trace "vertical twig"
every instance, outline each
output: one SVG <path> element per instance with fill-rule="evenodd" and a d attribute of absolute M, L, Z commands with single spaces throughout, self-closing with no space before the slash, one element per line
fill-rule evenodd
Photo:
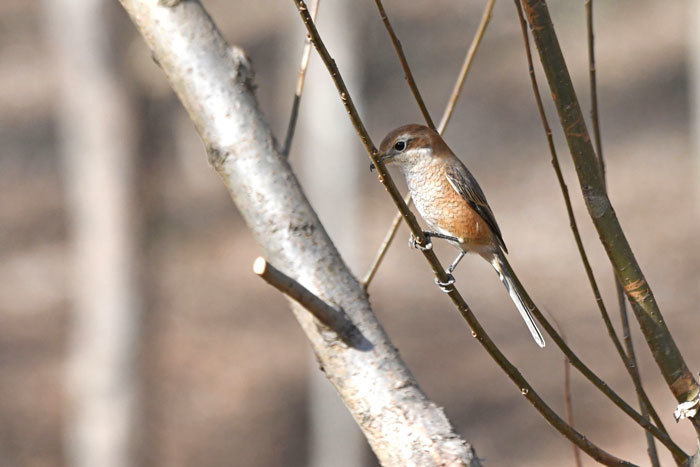
<path fill-rule="evenodd" d="M 489 0 L 485 8 L 481 21 L 469 48 L 466 55 L 451 95 L 445 109 L 439 126 L 437 131 L 442 135 L 453 113 L 457 101 L 461 93 L 462 88 L 476 53 L 483 37 L 486 28 L 490 19 L 495 0 Z M 397 232 L 402 215 L 398 211 L 393 218 L 392 223 L 383 240 L 372 264 L 362 281 L 363 287 L 368 288 Z M 411 198 L 409 193 L 404 199 L 405 204 L 410 206 Z"/>
<path fill-rule="evenodd" d="M 450 119 L 464 83 L 478 48 L 480 44 L 487 26 L 490 20 L 495 0 L 489 0 L 485 8 L 479 25 L 474 38 L 471 43 L 464 61 L 457 81 L 450 97 L 442 119 L 438 127 L 438 131 L 442 136 Z"/>
<path fill-rule="evenodd" d="M 308 35 L 306 35 L 303 48 L 302 57 L 298 73 L 294 97 L 284 145 L 280 153 L 284 157 L 288 157 L 295 132 L 301 98 L 303 91 L 305 81 L 306 71 L 308 67 L 312 45 L 309 39 Z M 311 0 L 311 9 L 310 13 L 315 22 L 318 11 L 320 0 Z"/>
<path fill-rule="evenodd" d="M 623 333 L 623 338 L 626 348 L 629 360 L 635 365 L 634 369 L 638 381 L 641 381 L 638 367 L 636 365 L 636 359 L 634 349 L 632 343 L 628 318 L 626 310 L 626 297 L 622 288 L 616 279 L 618 301 L 620 312 L 621 321 Z M 656 447 L 653 436 L 649 433 L 645 432 L 647 443 L 647 450 L 653 467 L 659 467 L 660 464 Z M 640 397 L 638 392 L 638 399 L 642 416 L 649 420 L 649 411 L 654 409 L 652 406 L 649 410 L 648 407 L 644 400 Z M 665 429 L 662 425 L 659 427 L 665 431 Z"/>
<path fill-rule="evenodd" d="M 435 126 L 419 91 L 410 68 L 408 64 L 400 42 L 393 30 L 383 6 L 381 0 L 374 0 L 379 12 L 382 20 L 390 37 L 404 72 L 406 79 L 428 127 L 435 130 Z"/>
<path fill-rule="evenodd" d="M 605 183 L 605 165 L 602 151 L 602 147 L 598 113 L 597 84 L 596 74 L 594 42 L 592 0 L 585 0 L 588 46 L 589 68 L 589 79 L 591 99 L 591 109 L 593 132 L 594 139 L 597 157 Z"/>
<path fill-rule="evenodd" d="M 585 0 L 588 45 L 589 75 L 591 102 L 591 113 L 592 127 L 597 157 L 603 177 L 603 182 L 607 188 L 605 160 L 603 155 L 598 106 L 593 21 L 593 0 Z M 649 421 L 649 409 L 655 413 L 654 407 L 641 396 L 641 392 L 636 388 L 642 388 L 641 380 L 630 334 L 624 291 L 621 283 L 615 276 L 613 270 L 613 275 L 618 298 L 619 309 L 623 330 L 623 337 L 626 349 L 630 372 L 639 402 L 642 415 Z M 653 436 L 649 433 L 645 432 L 650 460 L 653 467 L 658 467 L 660 464 Z M 659 419 L 655 424 L 665 431 Z"/>
<path fill-rule="evenodd" d="M 565 408 L 567 423 L 573 427 L 575 426 L 574 422 L 571 387 L 570 382 L 570 370 L 571 364 L 567 358 L 563 358 L 564 368 L 564 394 Z M 546 312 L 554 324 L 554 325 L 560 334 L 563 341 L 567 342 L 566 335 L 562 327 L 552 313 Z M 582 463 L 580 451 L 579 447 L 575 443 L 571 443 L 576 467 L 581 467 Z"/>
<path fill-rule="evenodd" d="M 571 426 L 574 426 L 572 400 L 570 382 L 570 362 L 565 357 L 564 362 L 564 382 L 565 402 L 565 406 L 567 421 Z M 579 447 L 575 444 L 571 442 L 576 467 L 582 467 L 582 461 Z M 563 332 L 562 334 L 563 338 L 565 338 Z"/>
<path fill-rule="evenodd" d="M 368 271 L 362 280 L 362 285 L 366 290 L 373 279 L 391 244 L 398 230 L 402 216 L 401 212 L 397 211 L 393 218 L 392 223 L 386 234 L 384 239 L 382 242 Z M 404 198 L 404 203 L 409 207 L 412 200 L 409 192 Z"/>

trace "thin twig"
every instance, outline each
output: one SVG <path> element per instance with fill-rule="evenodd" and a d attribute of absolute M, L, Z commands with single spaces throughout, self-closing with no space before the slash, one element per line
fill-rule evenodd
<path fill-rule="evenodd" d="M 439 125 L 438 132 L 443 134 L 450 119 L 464 83 L 472 62 L 490 19 L 495 0 L 489 0 L 486 6 L 474 38 L 467 53 L 467 55 L 460 71 L 459 77 L 448 102 L 447 108 Z"/>
<path fill-rule="evenodd" d="M 618 301 L 620 312 L 623 339 L 630 361 L 635 365 L 634 370 L 639 381 L 641 381 L 638 367 L 636 365 L 636 359 L 631 337 L 626 305 L 626 297 L 623 290 L 618 281 L 616 280 Z M 647 443 L 647 450 L 653 467 L 659 467 L 660 463 L 658 457 L 657 449 L 653 437 L 650 433 L 645 432 Z M 649 420 L 649 411 L 644 400 L 637 394 L 642 415 Z M 662 424 L 660 428 L 665 430 Z M 650 410 L 654 410 L 652 406 Z"/>
<path fill-rule="evenodd" d="M 574 427 L 574 421 L 572 401 L 572 395 L 570 381 L 570 370 L 571 364 L 567 358 L 563 358 L 564 368 L 564 390 L 565 410 L 568 424 Z M 562 327 L 556 318 L 552 313 L 547 312 L 548 315 L 553 322 L 556 328 L 561 335 L 563 341 L 567 342 L 566 335 Z M 581 467 L 582 465 L 580 450 L 576 444 L 572 443 L 571 444 L 574 456 L 575 464 L 577 467 Z"/>
<path fill-rule="evenodd" d="M 382 20 L 385 26 L 393 44 L 397 54 L 405 75 L 405 77 L 428 127 L 435 130 L 435 126 L 423 100 L 416 84 L 410 68 L 408 64 L 400 42 L 393 30 L 383 6 L 381 0 L 374 0 L 379 11 Z"/>
<path fill-rule="evenodd" d="M 531 82 L 542 124 L 544 128 L 552 158 L 552 163 L 563 195 L 572 232 L 597 303 L 609 334 L 624 364 L 634 383 L 639 397 L 648 401 L 646 394 L 636 378 L 633 376 L 634 370 L 623 350 L 605 307 L 583 245 L 574 214 L 569 195 L 558 160 L 557 153 L 553 142 L 551 129 L 548 124 L 534 70 L 527 31 L 527 27 L 519 0 L 514 0 L 520 20 Z M 658 419 L 659 430 L 668 438 L 666 431 Z M 675 451 L 678 456 L 683 452 L 679 449 Z"/>
<path fill-rule="evenodd" d="M 484 35 L 485 30 L 490 19 L 495 0 L 489 0 L 486 6 L 479 26 L 468 50 L 458 76 L 451 96 L 447 104 L 442 117 L 441 122 L 437 131 L 442 135 L 454 111 L 455 105 L 461 93 L 462 88 L 474 57 Z M 367 289 L 373 278 L 395 236 L 399 226 L 402 215 L 400 211 L 395 214 L 391 225 L 387 232 L 371 266 L 365 276 L 362 282 L 365 289 Z M 411 203 L 410 193 L 403 199 L 407 206 Z"/>
<path fill-rule="evenodd" d="M 597 85 L 595 59 L 593 24 L 592 0 L 585 0 L 587 24 L 588 49 L 589 65 L 589 76 L 591 100 L 591 109 L 593 132 L 594 139 L 597 157 L 603 177 L 605 183 L 605 165 L 602 150 L 602 146 L 599 122 L 597 91 Z"/>
<path fill-rule="evenodd" d="M 605 185 L 607 190 L 606 171 L 605 162 L 602 149 L 602 141 L 598 108 L 595 56 L 593 18 L 593 0 L 585 0 L 585 6 L 586 10 L 589 66 L 589 76 L 591 100 L 591 110 L 592 128 L 597 156 Z M 649 421 L 649 411 L 653 411 L 656 424 L 661 430 L 666 431 L 649 399 L 642 396 L 647 394 L 643 391 L 640 376 L 632 342 L 630 336 L 625 297 L 622 285 L 612 271 L 618 298 L 619 310 L 623 328 L 623 338 L 626 346 L 628 363 L 632 380 L 636 390 L 642 415 Z M 646 431 L 647 450 L 653 467 L 658 467 L 660 464 L 653 436 Z"/>
<path fill-rule="evenodd" d="M 397 211 L 392 221 L 392 223 L 385 236 L 379 248 L 372 264 L 361 283 L 365 289 L 369 286 L 386 254 L 389 246 L 393 240 L 398 230 L 402 216 L 400 211 Z M 404 202 L 408 207 L 411 202 L 411 196 L 409 192 L 404 198 Z"/>
<path fill-rule="evenodd" d="M 489 354 L 520 389 L 522 393 L 545 418 L 549 423 L 593 458 L 607 465 L 630 465 L 629 463 L 613 456 L 592 443 L 563 420 L 537 395 L 527 381 L 493 343 L 480 324 L 457 289 L 453 286 L 447 294 L 471 328 L 473 334 Z M 379 158 L 377 150 L 359 116 L 338 69 L 320 37 L 303 0 L 293 0 L 320 56 L 333 80 L 354 126 L 371 160 L 377 168 L 378 177 L 403 215 L 412 233 L 419 243 L 424 243 L 426 239 L 413 213 L 408 209 L 384 165 Z M 562 340 L 558 334 L 536 308 L 534 314 L 557 344 L 577 368 L 626 413 L 636 421 L 655 433 L 665 443 L 673 444 L 671 440 L 645 420 L 584 365 Z M 438 280 L 444 282 L 447 278 L 446 273 L 432 249 L 422 251 Z"/>
<path fill-rule="evenodd" d="M 305 81 L 306 71 L 308 67 L 312 45 L 307 34 L 305 38 L 301 61 L 298 73 L 294 97 L 287 131 L 283 148 L 280 153 L 285 158 L 289 156 L 297 122 L 300 103 Z M 311 0 L 311 15 L 314 21 L 316 21 L 320 0 Z"/>
<path fill-rule="evenodd" d="M 572 426 L 574 426 L 573 415 L 572 400 L 570 382 L 570 362 L 565 357 L 564 362 L 564 381 L 565 403 L 565 407 L 568 423 Z M 579 447 L 572 442 L 572 448 L 576 467 L 582 467 L 582 462 L 581 456 Z"/>

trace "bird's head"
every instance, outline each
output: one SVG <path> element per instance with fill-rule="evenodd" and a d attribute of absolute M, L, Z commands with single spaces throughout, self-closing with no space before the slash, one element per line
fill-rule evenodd
<path fill-rule="evenodd" d="M 386 165 L 395 163 L 403 169 L 409 168 L 427 161 L 435 157 L 446 145 L 438 133 L 426 126 L 415 124 L 408 124 L 395 129 L 388 133 L 381 143 L 379 149 L 379 159 Z M 371 164 L 370 169 L 375 168 Z"/>

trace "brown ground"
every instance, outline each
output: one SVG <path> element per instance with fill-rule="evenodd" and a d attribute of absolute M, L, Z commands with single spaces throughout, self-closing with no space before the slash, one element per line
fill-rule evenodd
<path fill-rule="evenodd" d="M 183 113 L 136 36 L 119 45 L 130 51 L 143 130 L 155 135 L 143 145 L 140 198 L 143 215 L 143 286 L 148 313 L 144 362 L 148 466 L 306 465 L 308 346 L 283 299 L 249 272 L 259 251 L 219 181 L 207 168 L 203 154 L 195 153 L 206 188 L 188 182 L 182 165 L 173 164 L 173 124 Z M 65 420 L 61 381 L 70 321 L 68 226 L 51 104 L 56 85 L 41 28 L 41 3 L 7 0 L 0 4 L 0 213 L 0 447 L 1 465 L 53 466 L 65 464 L 61 427 Z M 602 122 L 611 196 L 618 215 L 691 370 L 700 369 L 700 341 L 695 337 L 700 271 L 696 169 L 689 151 L 684 2 L 620 2 L 601 4 L 596 16 Z M 446 138 L 484 186 L 511 252 L 511 261 L 538 304 L 558 318 L 574 350 L 630 401 L 636 399 L 599 318 L 572 239 L 529 86 L 517 21 L 510 1 L 499 4 Z M 421 257 L 406 248 L 404 228 L 369 292 L 377 314 L 424 390 L 439 404 L 489 465 L 571 465 L 570 446 L 536 413 L 478 345 L 447 299 L 436 289 Z M 480 14 L 480 3 L 421 1 L 405 6 L 393 1 L 386 5 L 433 114 L 439 114 Z M 284 131 L 297 60 L 282 59 L 281 45 L 299 26 L 292 4 L 279 2 L 257 11 L 253 0 L 216 1 L 206 3 L 231 42 L 244 47 L 256 65 L 260 100 L 280 138 Z M 456 275 L 461 289 L 493 338 L 554 408 L 562 413 L 562 357 L 552 344 L 541 352 L 532 342 L 502 288 L 486 264 L 469 257 Z M 368 126 L 376 139 L 396 125 L 420 119 L 379 21 L 367 1 L 363 13 L 365 68 L 355 92 L 363 91 Z M 600 445 L 631 461 L 648 465 L 642 433 L 576 373 L 572 380 L 577 427 Z M 588 109 L 583 4 L 556 5 L 552 12 L 583 103 Z M 610 269 L 585 210 L 557 121 L 552 121 L 584 239 L 610 310 L 616 309 Z M 689 425 L 672 421 L 673 400 L 635 328 L 635 339 L 647 388 L 668 428 L 687 451 L 695 447 Z M 368 264 L 395 208 L 368 172 L 362 226 L 369 245 L 360 264 Z M 359 144 L 338 154 L 366 167 Z M 452 250 L 438 249 L 447 261 Z"/>

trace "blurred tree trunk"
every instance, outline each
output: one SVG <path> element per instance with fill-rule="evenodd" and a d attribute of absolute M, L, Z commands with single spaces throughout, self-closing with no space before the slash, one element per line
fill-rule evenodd
<path fill-rule="evenodd" d="M 353 152 L 353 147 L 361 151 L 356 135 L 323 64 L 314 52 L 310 62 L 300 110 L 296 145 L 296 151 L 292 151 L 291 164 L 298 167 L 299 178 L 311 203 L 348 266 L 357 273 L 362 266 L 360 251 L 362 239 L 357 233 L 361 220 L 359 216 L 362 192 L 359 168 L 362 164 Z M 318 367 L 316 359 L 312 357 L 309 384 L 309 408 L 310 430 L 309 465 L 313 467 L 357 467 L 365 465 L 368 454 L 367 444 L 360 430 L 335 390 Z M 342 63 L 344 76 L 348 85 L 355 90 L 360 89 L 359 78 L 362 66 L 358 51 L 357 8 L 353 8 L 348 0 L 320 1 L 319 25 L 338 63 Z M 355 91 L 354 98 L 360 102 L 363 98 Z M 305 37 L 301 29 L 296 38 Z M 337 205 L 342 199 L 342 209 Z M 298 61 L 298 53 L 292 56 Z"/>
<path fill-rule="evenodd" d="M 58 137 L 64 154 L 65 177 L 74 253 L 73 298 L 74 308 L 68 359 L 67 386 L 69 406 L 66 417 L 66 449 L 69 465 L 89 467 L 115 467 L 135 465 L 134 433 L 137 396 L 137 365 L 140 307 L 135 285 L 135 216 L 132 203 L 134 158 L 136 142 L 134 116 L 115 55 L 116 11 L 114 3 L 101 0 L 45 0 L 47 26 L 61 78 L 57 112 Z"/>
<path fill-rule="evenodd" d="M 700 203 L 700 4 L 695 0 L 688 0 L 686 3 L 688 10 L 687 22 L 688 56 L 688 69 L 690 120 L 689 136 L 691 156 L 694 160 L 696 172 L 695 181 L 695 190 L 696 200 Z"/>

